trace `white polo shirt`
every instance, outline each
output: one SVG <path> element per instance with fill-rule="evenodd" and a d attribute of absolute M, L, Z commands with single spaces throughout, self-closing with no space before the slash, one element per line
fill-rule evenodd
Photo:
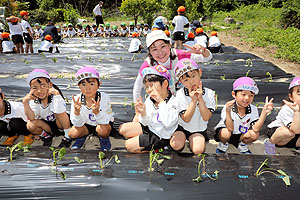
<path fill-rule="evenodd" d="M 99 4 L 97 4 L 93 10 L 94 14 L 97 16 L 98 15 L 102 16 L 101 8 Z"/>
<path fill-rule="evenodd" d="M 55 46 L 55 45 L 50 42 L 46 40 L 42 41 L 42 42 L 38 50 L 45 51 L 49 51 L 52 46 L 54 50 Z"/>
<path fill-rule="evenodd" d="M 131 52 L 133 52 L 138 51 L 141 44 L 141 41 L 137 38 L 133 38 L 131 41 L 128 51 Z"/>
<path fill-rule="evenodd" d="M 48 97 L 48 103 L 45 107 L 39 100 L 31 100 L 29 103 L 30 106 L 35 115 L 35 119 L 43 119 L 47 121 L 55 121 L 56 119 L 54 114 L 60 114 L 64 112 L 66 112 L 66 105 L 65 101 L 62 97 L 61 95 L 52 95 Z"/>
<path fill-rule="evenodd" d="M 221 43 L 218 37 L 214 36 L 212 36 L 209 38 L 209 42 L 207 43 L 209 43 L 209 47 L 217 47 L 221 46 Z"/>
<path fill-rule="evenodd" d="M 162 102 L 156 107 L 153 101 L 148 97 L 145 102 L 146 110 L 146 114 L 143 118 L 140 114 L 139 116 L 139 120 L 144 126 L 148 126 L 149 130 L 151 131 L 159 137 L 163 139 L 170 139 L 171 135 L 174 133 L 178 126 L 179 106 L 177 99 L 169 93 L 168 99 L 167 97 L 164 102 Z"/>
<path fill-rule="evenodd" d="M 178 15 L 174 17 L 172 21 L 173 24 L 174 22 L 175 26 L 173 33 L 178 32 L 184 32 L 184 26 L 189 23 L 188 19 L 184 16 L 182 15 Z"/>
<path fill-rule="evenodd" d="M 5 100 L 4 99 L 5 105 L 5 110 L 4 115 L 0 116 L 0 121 L 5 121 L 3 122 L 9 123 L 9 121 L 13 118 L 22 118 L 26 123 L 27 121 L 27 117 L 26 117 L 23 104 L 20 102 L 13 102 Z"/>
<path fill-rule="evenodd" d="M 2 50 L 3 48 L 2 52 L 4 53 L 8 53 L 13 52 L 13 48 L 15 47 L 13 42 L 11 41 L 3 41 L 2 44 Z"/>
<path fill-rule="evenodd" d="M 186 130 L 192 133 L 197 132 L 202 132 L 206 130 L 207 128 L 208 121 L 204 121 L 202 117 L 198 106 L 197 106 L 193 115 L 190 122 L 187 123 L 183 121 L 181 117 L 179 119 L 179 125 L 180 125 Z M 184 113 L 188 108 L 192 100 L 193 99 L 189 96 L 189 92 L 188 89 L 184 87 L 177 91 L 176 96 L 178 100 L 180 108 L 180 115 L 184 114 Z M 215 95 L 213 90 L 204 87 L 202 97 L 204 101 L 207 108 L 213 113 L 215 110 L 216 105 L 215 102 Z"/>
<path fill-rule="evenodd" d="M 233 121 L 234 125 L 234 129 L 232 133 L 233 134 L 240 134 L 247 133 L 248 131 L 255 123 L 259 118 L 258 110 L 257 107 L 251 104 L 246 108 L 246 111 L 244 116 L 243 117 L 239 116 L 236 103 L 234 106 L 231 111 L 231 117 Z M 225 122 L 226 118 L 226 106 L 224 106 L 221 113 L 221 119 L 220 121 L 215 128 L 215 130 L 219 128 L 225 128 L 226 126 Z"/>
<path fill-rule="evenodd" d="M 78 116 L 74 114 L 75 110 L 74 106 L 74 102 L 72 99 L 70 118 L 73 125 L 77 127 L 81 127 L 85 124 L 96 126 L 99 124 L 109 124 L 109 122 L 113 122 L 114 121 L 112 109 L 111 107 L 109 95 L 103 92 L 97 92 L 97 96 L 95 100 L 97 101 L 98 98 L 100 98 L 100 106 L 99 111 L 100 111 L 98 115 L 95 115 L 92 111 L 92 109 L 87 106 L 86 103 L 85 97 L 83 94 L 79 94 L 75 96 L 75 99 L 81 98 L 80 101 L 82 103 L 80 111 L 80 115 Z"/>
<path fill-rule="evenodd" d="M 204 35 L 200 35 L 202 36 L 197 36 L 194 38 L 195 44 L 199 44 L 204 47 L 206 48 L 207 46 L 207 37 Z"/>
<path fill-rule="evenodd" d="M 28 21 L 24 20 L 22 20 L 21 23 L 23 30 L 24 33 L 28 33 L 27 27 L 28 29 L 29 27 L 29 29 L 33 35 L 33 31 L 31 26 Z"/>
<path fill-rule="evenodd" d="M 68 29 L 67 31 L 67 35 L 68 37 L 72 37 L 76 35 L 77 33 L 74 28 L 72 30 Z"/>
<path fill-rule="evenodd" d="M 16 25 L 11 24 L 13 23 L 8 22 L 7 24 L 8 24 L 11 36 L 12 35 L 23 35 L 23 29 L 21 23 L 18 22 Z"/>
<path fill-rule="evenodd" d="M 110 34 L 112 31 L 110 26 L 107 30 L 106 26 L 104 29 L 104 31 L 106 34 Z"/>
<path fill-rule="evenodd" d="M 284 104 L 278 113 L 275 120 L 271 122 L 268 126 L 268 128 L 280 127 L 284 126 L 289 127 L 293 121 L 294 116 L 294 112 L 289 106 L 285 105 Z"/>

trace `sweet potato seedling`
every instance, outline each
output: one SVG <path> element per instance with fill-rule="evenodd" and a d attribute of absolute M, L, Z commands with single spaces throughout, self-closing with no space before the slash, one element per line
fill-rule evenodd
<path fill-rule="evenodd" d="M 172 158 L 169 156 L 163 155 L 157 152 L 156 153 L 154 149 L 152 149 L 149 153 L 149 168 L 150 172 L 154 171 L 154 168 L 152 167 L 154 163 L 158 163 L 156 164 L 161 165 L 164 161 L 164 159 L 168 159 L 168 160 Z M 160 158 L 161 157 L 163 158 Z"/>
<path fill-rule="evenodd" d="M 205 169 L 206 165 L 205 160 L 205 154 L 198 154 L 199 157 L 203 156 L 202 157 L 198 164 L 198 177 L 197 177 L 194 179 L 192 179 L 193 181 L 198 183 L 203 181 L 204 180 L 203 178 L 207 177 L 212 180 L 215 181 L 219 178 L 218 177 L 219 171 L 215 170 L 213 175 L 207 173 Z M 202 166 L 202 171 L 201 168 L 201 164 Z"/>
<path fill-rule="evenodd" d="M 121 162 L 118 157 L 118 155 L 114 155 L 104 164 L 103 165 L 103 160 L 105 157 L 105 156 L 104 152 L 100 151 L 98 156 L 100 163 L 100 168 L 102 169 L 108 165 L 114 157 L 115 161 L 115 163 L 120 164 L 118 163 L 122 163 Z"/>

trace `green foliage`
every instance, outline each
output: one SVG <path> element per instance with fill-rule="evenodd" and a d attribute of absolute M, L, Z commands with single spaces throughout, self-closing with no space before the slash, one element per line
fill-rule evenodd
<path fill-rule="evenodd" d="M 38 4 L 40 9 L 45 11 L 49 11 L 52 7 L 53 9 L 54 4 L 54 0 L 37 0 L 37 4 Z"/>
<path fill-rule="evenodd" d="M 164 159 L 168 159 L 168 160 L 172 158 L 169 156 L 163 155 L 159 153 L 155 152 L 156 151 L 152 149 L 149 153 L 149 169 L 151 172 L 154 171 L 154 168 L 152 167 L 154 163 L 158 163 L 156 164 L 161 165 L 164 161 Z M 160 158 L 161 157 L 163 158 Z"/>
<path fill-rule="evenodd" d="M 144 0 L 122 0 L 122 3 L 120 8 L 119 8 L 121 12 L 125 14 L 127 16 L 132 16 L 134 19 L 136 24 L 138 20 L 138 17 L 141 15 L 142 11 L 146 6 L 146 1 Z"/>
<path fill-rule="evenodd" d="M 181 6 L 185 6 L 186 8 L 186 12 L 190 12 L 189 11 L 190 8 L 188 8 L 186 7 L 185 2 L 184 0 L 161 0 L 161 2 L 163 6 L 164 9 L 162 10 L 163 14 L 167 19 L 171 19 L 171 20 L 178 14 L 177 11 L 178 7 Z M 194 0 L 197 1 L 199 0 Z"/>
<path fill-rule="evenodd" d="M 203 11 L 203 8 L 200 0 L 185 0 L 186 7 L 188 8 L 186 12 L 186 16 L 189 20 L 191 22 L 195 20 L 199 20 L 202 15 Z"/>
<path fill-rule="evenodd" d="M 12 155 L 14 151 L 18 151 L 23 150 L 23 152 L 29 152 L 29 149 L 32 148 L 30 144 L 26 145 L 23 145 L 23 143 L 25 142 L 21 141 L 20 142 L 16 144 L 11 147 L 6 147 L 9 149 L 10 153 L 10 159 L 9 161 L 11 162 L 13 158 L 12 159 Z"/>
<path fill-rule="evenodd" d="M 64 21 L 64 12 L 66 12 L 66 10 L 64 9 L 55 9 L 53 8 L 52 10 L 46 11 L 42 9 L 37 9 L 30 11 L 30 16 L 29 20 L 31 23 L 35 23 L 38 22 L 41 24 L 45 24 L 50 20 L 54 23 L 55 23 L 59 22 Z"/>
<path fill-rule="evenodd" d="M 284 27 L 285 28 L 290 27 L 294 27 L 300 29 L 300 1 L 298 0 L 287 0 L 287 1 L 283 3 L 283 7 L 282 9 L 283 11 L 281 17 L 281 21 Z"/>
<path fill-rule="evenodd" d="M 78 19 L 79 16 L 77 12 L 73 7 L 74 6 L 70 4 L 66 4 L 66 10 L 63 15 L 64 15 L 64 21 L 67 21 L 65 22 L 70 23 L 74 25 L 77 23 Z"/>

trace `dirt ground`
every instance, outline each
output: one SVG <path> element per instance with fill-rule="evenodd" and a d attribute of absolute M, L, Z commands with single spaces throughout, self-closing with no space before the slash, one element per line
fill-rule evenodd
<path fill-rule="evenodd" d="M 300 63 L 293 62 L 284 60 L 282 59 L 274 58 L 275 48 L 271 48 L 253 47 L 253 44 L 249 42 L 242 41 L 241 38 L 233 36 L 233 31 L 227 31 L 223 32 L 219 32 L 218 34 L 219 40 L 220 38 L 221 43 L 227 46 L 232 46 L 244 52 L 247 52 L 255 55 L 259 57 L 260 57 L 266 61 L 268 61 L 279 67 L 287 73 L 291 73 L 295 76 L 300 76 Z"/>

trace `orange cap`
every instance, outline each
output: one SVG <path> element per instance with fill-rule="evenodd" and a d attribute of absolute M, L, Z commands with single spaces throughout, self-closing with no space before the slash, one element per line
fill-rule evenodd
<path fill-rule="evenodd" d="M 170 32 L 167 30 L 164 31 L 167 36 L 170 36 Z"/>
<path fill-rule="evenodd" d="M 217 34 L 217 32 L 216 31 L 212 31 L 211 34 L 211 36 L 216 36 Z"/>
<path fill-rule="evenodd" d="M 158 28 L 153 28 L 152 31 L 159 30 Z"/>
<path fill-rule="evenodd" d="M 193 32 L 189 32 L 188 34 L 188 38 L 194 38 L 195 36 Z"/>
<path fill-rule="evenodd" d="M 1 35 L 2 38 L 8 38 L 10 34 L 7 32 L 3 32 Z"/>
<path fill-rule="evenodd" d="M 21 17 L 22 16 L 26 16 L 30 14 L 26 11 L 24 10 L 23 10 L 21 11 L 20 12 Z"/>
<path fill-rule="evenodd" d="M 179 6 L 177 10 L 179 12 L 185 12 L 185 7 L 183 6 Z"/>
<path fill-rule="evenodd" d="M 132 37 L 138 37 L 140 35 L 136 32 L 133 32 L 132 35 Z"/>
<path fill-rule="evenodd" d="M 51 41 L 52 40 L 52 36 L 50 35 L 46 35 L 45 38 L 46 40 Z"/>
<path fill-rule="evenodd" d="M 196 31 L 196 33 L 203 33 L 203 29 L 201 28 L 197 28 Z"/>
<path fill-rule="evenodd" d="M 10 16 L 10 21 L 13 22 L 17 22 L 19 20 L 14 16 Z M 13 18 L 15 19 L 12 19 Z"/>

